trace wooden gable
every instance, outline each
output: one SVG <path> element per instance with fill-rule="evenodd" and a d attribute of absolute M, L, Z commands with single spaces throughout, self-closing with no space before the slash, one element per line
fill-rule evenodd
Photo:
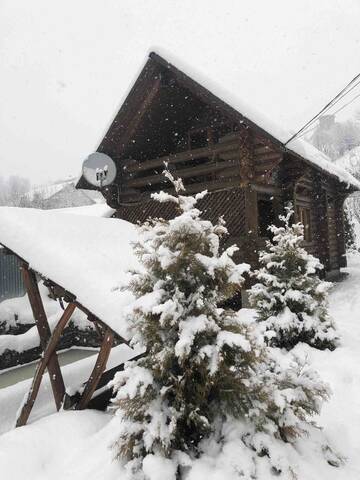
<path fill-rule="evenodd" d="M 117 165 L 118 175 L 113 185 L 103 190 L 109 204 L 117 209 L 122 204 L 142 201 L 148 198 L 150 193 L 166 186 L 166 181 L 161 175 L 165 161 L 176 174 L 182 177 L 189 193 L 203 189 L 214 190 L 246 185 L 250 182 L 271 183 L 270 173 L 280 163 L 282 156 L 282 146 L 278 141 L 181 72 L 156 55 L 152 54 L 118 114 L 114 120 L 98 149 L 112 157 Z M 78 188 L 89 188 L 83 177 L 78 184 Z"/>
<path fill-rule="evenodd" d="M 225 218 L 230 234 L 229 242 L 236 242 L 245 256 L 242 260 L 255 264 L 258 249 L 263 247 L 268 225 L 275 220 L 287 201 L 293 201 L 297 220 L 307 219 L 306 248 L 320 258 L 328 270 L 336 269 L 344 264 L 344 248 L 341 210 L 344 198 L 352 189 L 335 176 L 288 148 L 277 139 L 162 58 L 152 53 L 97 150 L 108 154 L 117 164 L 117 176 L 113 184 L 101 190 L 108 204 L 116 210 L 116 216 L 132 222 L 141 222 L 150 216 L 173 217 L 170 206 L 154 204 L 150 194 L 160 190 L 171 191 L 171 187 L 162 174 L 165 163 L 173 173 L 183 179 L 187 193 L 192 194 L 207 189 L 210 193 L 201 205 L 205 217 L 215 221 L 221 214 Z M 82 177 L 77 188 L 91 188 Z M 339 214 L 334 215 L 335 207 Z"/>

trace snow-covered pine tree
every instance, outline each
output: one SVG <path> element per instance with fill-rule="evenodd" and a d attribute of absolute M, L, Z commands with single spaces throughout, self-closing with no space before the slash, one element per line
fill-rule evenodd
<path fill-rule="evenodd" d="M 291 350 L 298 342 L 303 342 L 320 349 L 335 349 L 338 339 L 334 323 L 328 312 L 328 293 L 331 283 L 323 281 L 319 278 L 318 273 L 323 267 L 321 263 L 301 246 L 303 239 L 304 226 L 300 223 L 291 224 L 293 209 L 290 203 L 286 208 L 285 214 L 280 216 L 281 226 L 270 225 L 269 229 L 273 235 L 271 240 L 267 240 L 267 249 L 259 254 L 259 259 L 262 266 L 255 274 L 257 282 L 250 290 L 250 302 L 257 309 L 258 318 L 263 324 L 265 335 L 270 345 Z"/>
<path fill-rule="evenodd" d="M 130 287 L 136 298 L 128 318 L 132 337 L 131 346 L 146 348 L 146 354 L 138 360 L 127 362 L 123 371 L 116 374 L 113 383 L 115 395 L 112 407 L 120 421 L 118 439 L 114 446 L 116 453 L 124 462 L 130 478 L 143 479 L 148 471 L 154 469 L 154 457 L 163 467 L 167 474 L 155 476 L 169 480 L 181 477 L 181 466 L 187 466 L 202 453 L 202 440 L 217 434 L 217 441 L 222 442 L 222 426 L 233 419 L 248 422 L 250 434 L 244 436 L 244 448 L 249 448 L 250 455 L 270 456 L 263 440 L 251 443 L 255 433 L 261 431 L 281 440 L 290 441 L 303 432 L 307 416 L 319 412 L 322 400 L 327 397 L 327 390 L 315 373 L 299 367 L 296 362 L 286 370 L 269 357 L 256 323 L 241 321 L 237 313 L 218 307 L 242 286 L 244 273 L 250 269 L 246 264 L 236 265 L 231 258 L 236 248 L 232 247 L 221 252 L 220 237 L 227 233 L 222 220 L 216 225 L 201 218 L 196 203 L 206 192 L 191 196 L 180 195 L 183 188 L 181 180 L 175 180 L 167 171 L 166 176 L 174 184 L 177 195 L 161 193 L 152 196 L 160 202 L 174 202 L 178 209 L 178 216 L 171 220 L 150 220 L 138 229 L 140 238 L 135 250 L 144 268 L 142 272 L 134 273 Z"/>

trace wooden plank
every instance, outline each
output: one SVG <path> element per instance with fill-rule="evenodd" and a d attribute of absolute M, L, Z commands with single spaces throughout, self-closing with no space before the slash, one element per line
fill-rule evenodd
<path fill-rule="evenodd" d="M 113 330 L 104 322 L 96 316 L 94 314 L 81 304 L 76 301 L 74 302 L 77 308 L 87 315 L 89 321 L 93 322 L 97 322 L 104 330 L 108 329 L 112 331 L 114 337 L 122 343 L 129 345 L 130 341 L 131 340 L 127 340 L 121 336 L 116 332 Z"/>
<path fill-rule="evenodd" d="M 275 153 L 268 153 L 270 154 L 256 155 L 254 157 L 255 164 L 259 164 L 273 162 L 280 162 L 282 157 L 281 158 L 281 154 Z"/>
<path fill-rule="evenodd" d="M 218 162 L 211 160 L 204 164 L 186 168 L 176 169 L 173 173 L 183 178 L 187 178 L 199 175 L 203 175 L 210 174 L 214 172 L 218 172 L 234 166 L 240 163 L 236 157 L 231 160 Z M 160 174 L 144 177 L 132 179 L 124 182 L 127 187 L 137 188 L 149 185 L 164 183 L 164 176 Z"/>
<path fill-rule="evenodd" d="M 346 197 L 341 195 L 337 195 L 335 199 L 336 217 L 337 244 L 338 252 L 338 263 L 340 268 L 346 267 L 347 263 L 346 258 L 345 231 L 344 230 L 344 212 L 343 207 L 344 201 Z"/>
<path fill-rule="evenodd" d="M 114 340 L 114 336 L 113 332 L 108 328 L 105 333 L 104 337 L 95 365 L 78 403 L 75 409 L 80 410 L 85 409 L 90 401 L 105 370 L 106 366 Z"/>
<path fill-rule="evenodd" d="M 226 152 L 230 150 L 235 150 L 239 146 L 238 142 L 227 143 L 216 144 L 191 150 L 187 150 L 182 152 L 172 154 L 165 156 L 139 162 L 135 164 L 133 162 L 127 165 L 125 161 L 123 163 L 126 167 L 126 172 L 138 172 L 165 166 L 164 163 L 174 164 L 192 160 L 203 157 L 210 157 L 214 154 L 221 154 L 221 152 Z"/>
<path fill-rule="evenodd" d="M 75 308 L 75 304 L 71 303 L 67 305 L 67 306 L 63 314 L 55 328 L 49 340 L 49 342 L 44 352 L 43 356 L 38 364 L 29 392 L 16 421 L 16 427 L 25 425 L 28 419 L 37 396 L 40 386 L 42 378 L 47 366 L 49 369 L 49 363 L 55 351 L 62 332 L 69 320 Z"/>
<path fill-rule="evenodd" d="M 46 348 L 51 333 L 47 318 L 42 301 L 35 273 L 29 269 L 27 264 L 23 263 L 21 268 L 23 279 L 28 296 L 34 318 L 40 337 L 40 343 L 43 350 Z M 58 361 L 56 352 L 54 351 L 49 361 L 47 366 L 57 410 L 61 409 L 62 400 L 65 393 L 65 388 L 63 379 Z"/>
<path fill-rule="evenodd" d="M 123 363 L 111 369 L 104 372 L 97 386 L 97 390 L 102 390 L 97 395 L 95 391 L 95 393 L 90 401 L 86 407 L 90 409 L 105 410 L 110 401 L 110 400 L 113 395 L 113 391 L 112 387 L 108 385 L 109 383 L 114 377 L 117 372 L 124 370 L 124 363 Z M 135 361 L 146 355 L 145 353 L 137 356 L 128 360 L 129 361 Z"/>
<path fill-rule="evenodd" d="M 161 83 L 161 79 L 157 78 L 145 97 L 142 101 L 140 106 L 137 111 L 133 113 L 132 117 L 127 126 L 126 130 L 123 135 L 122 140 L 122 144 L 125 145 L 131 140 L 135 133 L 137 128 L 139 125 L 144 115 L 152 103 L 160 89 Z"/>
<path fill-rule="evenodd" d="M 255 144 L 254 153 L 255 156 L 265 154 L 273 153 L 277 153 L 276 150 L 273 149 L 268 146 L 261 145 L 257 144 Z"/>
<path fill-rule="evenodd" d="M 257 196 L 257 192 L 251 187 L 245 189 L 245 209 L 246 233 L 254 236 L 258 236 L 258 217 Z"/>
<path fill-rule="evenodd" d="M 112 392 L 112 387 L 107 384 L 113 379 L 115 374 L 120 371 L 123 371 L 124 367 L 124 362 L 110 369 L 104 371 L 97 385 L 94 393 L 92 397 L 87 406 L 87 408 L 105 410 L 105 402 L 111 398 Z M 80 391 L 84 391 L 83 390 L 87 384 L 85 383 L 79 387 L 77 392 L 71 396 L 67 394 L 65 395 L 64 404 L 64 409 L 70 409 L 74 407 L 78 402 L 80 398 Z M 127 360 L 128 361 L 135 361 L 141 358 L 147 354 L 143 353 Z M 95 393 L 100 390 L 103 392 L 97 394 Z"/>
<path fill-rule="evenodd" d="M 314 186 L 312 191 L 314 208 L 313 209 L 316 228 L 313 232 L 314 240 L 316 244 L 317 255 L 325 270 L 329 270 L 330 262 L 329 248 L 328 225 L 326 202 L 326 193 L 322 186 L 322 181 L 321 174 L 317 171 L 314 180 Z"/>

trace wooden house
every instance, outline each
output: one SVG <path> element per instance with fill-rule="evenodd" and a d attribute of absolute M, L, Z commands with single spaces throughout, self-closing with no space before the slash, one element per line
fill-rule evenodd
<path fill-rule="evenodd" d="M 262 119 L 248 118 L 235 106 L 225 102 L 215 94 L 155 53 L 151 53 L 144 67 L 98 148 L 99 152 L 109 155 L 117 165 L 117 176 L 113 184 L 101 190 L 108 204 L 116 210 L 116 216 L 134 223 L 144 221 L 148 216 L 170 218 L 175 212 L 172 204 L 159 204 L 150 199 L 150 194 L 161 189 L 169 189 L 169 185 L 161 173 L 166 162 L 175 175 L 182 177 L 188 194 L 208 189 L 209 193 L 200 203 L 204 216 L 215 222 L 222 214 L 229 231 L 228 243 L 237 243 L 240 248 L 238 259 L 256 265 L 258 249 L 264 245 L 268 225 L 276 221 L 286 202 L 292 201 L 295 207 L 296 220 L 301 221 L 305 226 L 304 245 L 308 251 L 320 258 L 328 276 L 334 276 L 346 265 L 342 208 L 346 195 L 360 188 L 360 183 L 343 170 L 330 163 L 328 158 L 302 139 L 294 140 L 287 145 L 275 128 L 267 129 Z M 94 188 L 81 176 L 76 188 Z"/>
<path fill-rule="evenodd" d="M 240 247 L 238 260 L 257 264 L 257 254 L 268 234 L 267 226 L 275 221 L 288 201 L 294 202 L 296 219 L 305 225 L 304 246 L 324 263 L 326 272 L 335 276 L 346 262 L 345 256 L 342 206 L 347 194 L 360 189 L 360 183 L 351 174 L 331 163 L 325 156 L 302 140 L 287 141 L 291 134 L 285 134 L 256 114 L 244 116 L 237 102 L 209 90 L 153 52 L 149 58 L 99 147 L 98 151 L 109 155 L 117 164 L 117 176 L 111 184 L 100 189 L 109 205 L 115 209 L 115 217 L 130 221 L 120 224 L 121 220 L 66 215 L 58 211 L 0 208 L 0 244 L 19 259 L 23 278 L 44 353 L 39 361 L 32 384 L 18 413 L 16 426 L 26 425 L 38 393 L 44 372 L 48 370 L 56 408 L 71 408 L 104 407 L 111 395 L 109 381 L 128 359 L 142 355 L 143 351 L 114 352 L 113 345 L 130 341 L 125 313 L 133 300 L 128 291 L 118 287 L 137 265 L 132 246 L 138 233 L 131 223 L 143 222 L 148 216 L 170 218 L 175 214 L 173 203 L 156 203 L 151 198 L 151 192 L 170 189 L 170 185 L 161 174 L 165 163 L 177 175 L 182 177 L 188 193 L 195 193 L 207 189 L 210 193 L 199 202 L 204 216 L 214 221 L 223 215 L 229 232 L 228 243 L 237 243 Z M 66 390 L 56 352 L 60 338 L 75 309 L 81 310 L 94 325 L 102 338 L 101 347 L 94 366 L 86 382 L 70 395 Z M 54 297 L 67 305 L 52 332 L 49 325 L 37 282 L 37 275 L 41 276 Z M 114 366 L 106 371 L 111 351 L 119 356 Z M 94 189 L 82 176 L 77 188 Z"/>

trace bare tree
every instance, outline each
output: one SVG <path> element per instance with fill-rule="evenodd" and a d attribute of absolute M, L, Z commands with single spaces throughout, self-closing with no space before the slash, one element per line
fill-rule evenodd
<path fill-rule="evenodd" d="M 0 205 L 16 206 L 20 206 L 22 202 L 23 197 L 29 192 L 30 188 L 30 181 L 23 177 L 14 175 L 7 178 L 0 177 Z"/>

